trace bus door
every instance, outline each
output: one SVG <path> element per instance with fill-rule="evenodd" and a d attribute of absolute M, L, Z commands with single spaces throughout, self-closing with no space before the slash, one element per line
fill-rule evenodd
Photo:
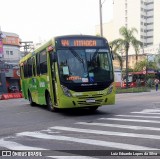
<path fill-rule="evenodd" d="M 56 68 L 55 64 L 56 60 L 56 56 L 54 52 L 53 52 L 50 54 L 51 56 L 50 60 L 51 59 L 50 63 L 51 65 L 51 78 L 53 78 L 49 81 L 52 81 L 52 85 L 51 83 L 53 90 L 52 94 L 51 92 L 54 101 L 54 105 L 57 105 L 57 101 L 56 90 Z"/>
<path fill-rule="evenodd" d="M 38 82 L 36 76 L 36 61 L 35 57 L 32 57 L 31 62 L 32 60 L 32 73 L 31 84 L 32 82 L 31 91 L 33 101 L 37 103 L 38 101 L 38 91 L 37 90 L 38 86 Z"/>

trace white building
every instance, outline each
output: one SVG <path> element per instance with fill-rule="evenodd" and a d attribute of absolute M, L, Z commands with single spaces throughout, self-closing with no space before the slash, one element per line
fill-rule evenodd
<path fill-rule="evenodd" d="M 20 88 L 20 83 L 19 70 L 18 66 L 20 58 L 21 58 L 20 45 L 20 39 L 18 35 L 14 33 L 4 32 L 0 32 L 3 34 L 3 38 L 0 47 L 0 94 L 9 92 L 8 91 L 10 86 L 15 86 L 18 88 Z"/>
<path fill-rule="evenodd" d="M 5 38 L 3 40 L 3 61 L 5 61 L 7 63 L 17 63 L 17 65 L 21 57 L 20 46 L 20 39 L 18 35 L 14 33 L 4 32 L 3 31 L 3 35 L 5 35 Z"/>
<path fill-rule="evenodd" d="M 125 26 L 129 29 L 134 27 L 138 30 L 138 34 L 135 34 L 136 38 L 144 43 L 144 47 L 148 47 L 152 46 L 153 48 L 159 46 L 160 42 L 160 36 L 159 32 L 160 22 L 160 14 L 159 10 L 160 6 L 160 0 L 114 0 L 113 9 L 113 21 L 104 25 L 103 28 L 103 35 L 109 40 L 107 41 L 111 41 L 120 37 L 119 33 L 119 29 L 123 26 Z M 97 26 L 96 29 L 96 34 L 100 33 L 99 32 L 99 26 Z M 133 50 L 131 49 L 129 53 L 130 54 L 134 54 Z"/>

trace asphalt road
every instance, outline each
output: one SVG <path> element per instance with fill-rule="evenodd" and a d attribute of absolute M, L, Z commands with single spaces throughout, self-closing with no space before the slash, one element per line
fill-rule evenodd
<path fill-rule="evenodd" d="M 3 150 L 7 150 L 9 154 L 11 149 L 12 151 L 13 158 L 50 158 L 75 159 L 112 158 L 110 159 L 119 158 L 138 158 L 151 159 L 160 158 L 157 153 L 160 153 L 160 91 L 151 91 L 153 92 L 139 93 L 118 94 L 116 97 L 116 104 L 114 105 L 100 107 L 96 112 L 92 113 L 85 109 L 73 110 L 62 110 L 55 113 L 47 111 L 46 107 L 39 106 L 31 107 L 27 101 L 23 99 L 0 100 L 0 149 L 4 151 L 4 155 L 9 155 Z M 36 151 L 38 156 L 42 153 L 43 157 L 23 157 L 19 155 L 36 155 L 31 152 L 32 150 Z M 15 154 L 14 150 L 24 151 Z M 0 157 L 5 159 L 11 157 Z"/>

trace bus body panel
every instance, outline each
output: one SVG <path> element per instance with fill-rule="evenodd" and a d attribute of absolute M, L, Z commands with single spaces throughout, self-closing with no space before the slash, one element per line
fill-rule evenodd
<path fill-rule="evenodd" d="M 98 106 L 107 105 L 111 105 L 115 104 L 115 83 L 111 84 L 111 88 L 106 88 L 105 90 L 99 91 L 80 92 L 78 92 L 70 91 L 72 95 L 72 97 L 68 97 L 63 93 L 62 88 L 59 88 L 59 91 L 57 95 L 58 101 L 58 108 L 72 108 L 85 107 Z M 108 90 L 111 89 L 113 90 Z M 112 93 L 109 92 L 111 91 Z"/>
<path fill-rule="evenodd" d="M 36 62 L 35 66 L 38 67 L 37 64 L 38 63 L 36 58 L 37 54 L 39 54 L 44 50 L 46 51 L 47 57 L 47 73 L 45 74 L 39 74 L 37 73 L 37 69 L 33 67 L 32 69 L 32 73 L 34 68 L 36 70 L 36 74 L 31 77 L 24 77 L 24 73 L 25 71 L 23 67 L 20 69 L 22 69 L 21 74 L 22 75 L 21 79 L 22 89 L 23 95 L 25 99 L 29 99 L 28 95 L 31 94 L 33 102 L 34 102 L 41 105 L 46 105 L 46 99 L 48 92 L 50 96 L 51 97 L 53 106 L 59 108 L 70 108 L 87 107 L 109 105 L 115 104 L 115 84 L 113 81 L 110 85 L 103 89 L 95 91 L 78 91 L 67 89 L 71 93 L 71 97 L 66 96 L 62 87 L 61 81 L 59 73 L 58 61 L 53 62 L 52 60 L 51 62 L 51 54 L 52 52 L 47 50 L 50 47 L 52 47 L 54 54 L 57 53 L 56 46 L 56 42 L 55 44 L 57 38 L 51 40 L 41 47 L 37 49 L 32 53 L 23 58 L 20 62 L 20 66 L 22 65 L 29 59 L 33 56 L 35 56 Z M 76 45 L 84 44 L 83 45 L 95 44 L 90 40 L 89 39 L 86 43 L 81 41 L 77 41 Z M 97 39 L 102 39 L 98 37 L 94 37 L 94 39 L 99 38 Z M 73 36 L 74 39 L 77 36 Z M 110 63 L 110 67 L 114 67 L 111 65 Z M 63 36 L 66 37 L 67 39 L 67 36 Z M 92 37 L 89 36 L 91 39 Z"/>

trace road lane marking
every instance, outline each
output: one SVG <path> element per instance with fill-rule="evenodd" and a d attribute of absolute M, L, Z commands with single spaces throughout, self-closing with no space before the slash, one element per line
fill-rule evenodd
<path fill-rule="evenodd" d="M 160 109 L 145 109 L 139 112 L 130 112 L 132 113 L 145 114 L 158 115 L 160 115 Z"/>
<path fill-rule="evenodd" d="M 160 121 L 154 120 L 144 120 L 134 119 L 130 119 L 116 118 L 99 118 L 99 120 L 112 120 L 121 121 L 125 121 L 138 122 L 152 123 L 160 123 Z"/>
<path fill-rule="evenodd" d="M 160 113 L 151 113 L 139 112 L 130 112 L 136 114 L 140 114 L 153 115 L 160 115 Z"/>
<path fill-rule="evenodd" d="M 130 129 L 137 130 L 151 130 L 152 132 L 152 130 L 156 131 L 160 131 L 160 128 L 153 127 L 149 127 L 137 126 L 125 125 L 117 124 L 113 124 L 99 123 L 94 123 L 80 122 L 78 122 L 74 124 L 78 124 L 85 125 L 94 126 L 92 125 L 99 126 L 113 127 L 120 128 Z"/>
<path fill-rule="evenodd" d="M 128 137 L 138 138 L 153 139 L 160 140 L 160 136 L 156 135 L 143 134 L 131 133 L 118 132 L 110 131 L 95 130 L 89 129 L 85 129 L 75 128 L 69 127 L 55 126 L 56 127 L 51 127 L 51 129 L 61 130 L 66 131 L 78 132 L 85 133 L 95 134 L 102 135 L 119 136 Z"/>
<path fill-rule="evenodd" d="M 127 117 L 133 117 L 136 118 L 134 117 L 145 118 L 160 118 L 160 116 L 146 116 L 134 115 L 116 115 L 114 116 Z"/>
<path fill-rule="evenodd" d="M 18 133 L 17 136 L 26 136 L 42 139 L 55 140 L 64 141 L 68 141 L 78 143 L 91 145 L 98 146 L 114 148 L 128 150 L 158 150 L 160 149 L 148 147 L 135 145 L 122 143 L 114 142 L 105 141 L 89 139 L 84 139 L 80 138 L 70 137 L 58 135 L 51 135 L 38 132 L 21 132 L 23 133 Z"/>
<path fill-rule="evenodd" d="M 32 151 L 35 150 L 41 151 L 40 150 L 44 151 L 42 150 L 47 150 L 47 151 L 50 149 L 47 149 L 36 147 L 27 146 L 20 144 L 16 142 L 10 141 L 5 141 L 3 137 L 1 140 L 0 138 L 0 146 L 3 147 L 4 147 L 11 150 L 23 150 L 21 151 L 30 150 Z M 50 158 L 65 159 L 70 159 L 68 158 L 73 159 L 96 159 L 95 157 L 83 156 L 57 156 L 59 157 L 55 156 L 45 156 Z"/>

